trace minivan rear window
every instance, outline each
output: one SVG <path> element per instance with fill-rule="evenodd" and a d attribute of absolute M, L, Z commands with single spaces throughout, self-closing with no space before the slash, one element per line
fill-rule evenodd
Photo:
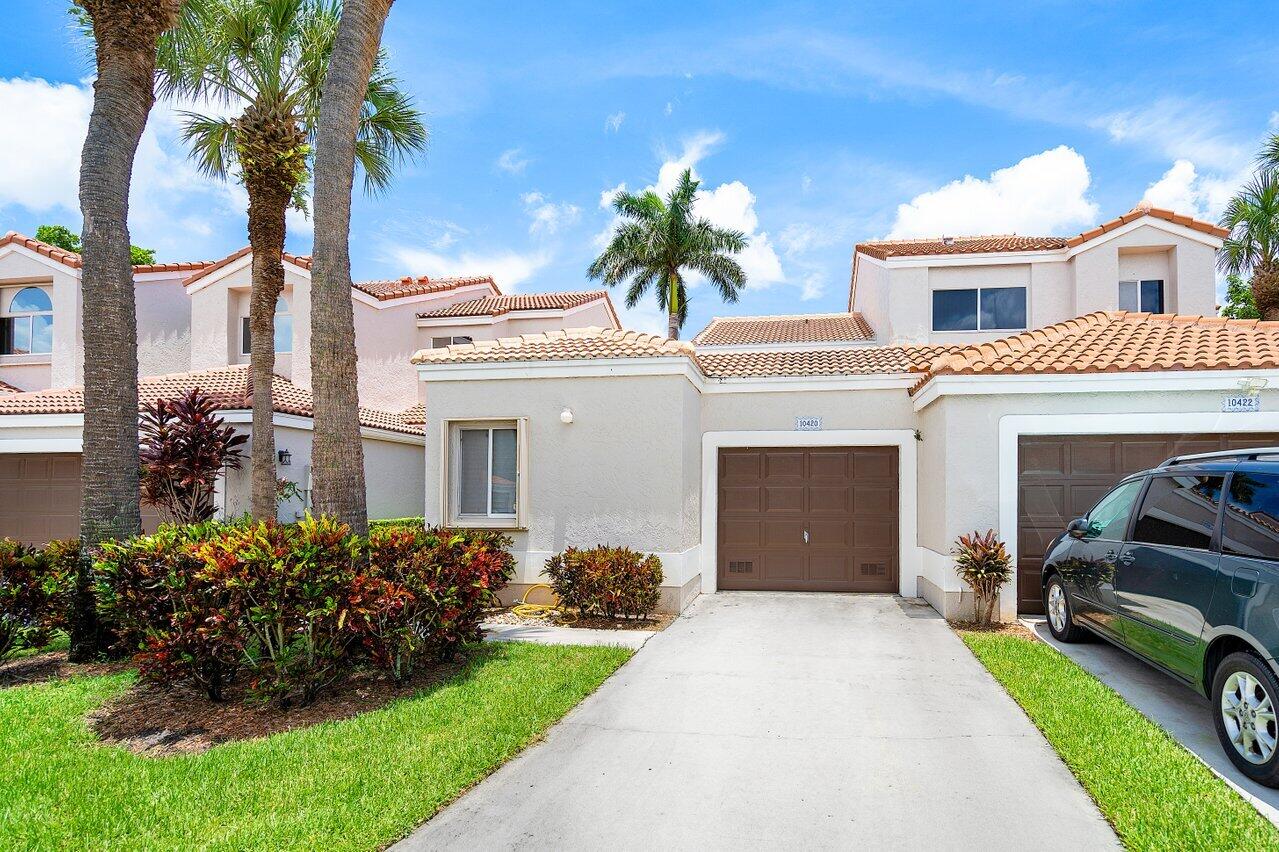
<path fill-rule="evenodd" d="M 1209 549 L 1225 477 L 1210 476 L 1178 475 L 1152 477 L 1134 528 L 1133 540 L 1142 543 L 1200 549 Z"/>
<path fill-rule="evenodd" d="M 1223 525 L 1222 552 L 1247 557 L 1279 560 L 1279 475 L 1236 471 L 1232 478 L 1227 501 L 1227 510 Z"/>

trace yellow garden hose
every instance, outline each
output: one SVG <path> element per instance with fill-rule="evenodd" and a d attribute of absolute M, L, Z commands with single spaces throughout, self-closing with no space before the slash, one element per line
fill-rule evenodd
<path fill-rule="evenodd" d="M 536 584 L 528 588 L 518 603 L 512 607 L 512 612 L 518 616 L 530 618 L 553 618 L 564 624 L 571 624 L 577 620 L 577 615 L 569 612 L 560 602 L 549 585 L 545 584 Z M 539 589 L 545 589 L 551 596 L 551 603 L 530 603 L 528 599 L 531 593 Z"/>

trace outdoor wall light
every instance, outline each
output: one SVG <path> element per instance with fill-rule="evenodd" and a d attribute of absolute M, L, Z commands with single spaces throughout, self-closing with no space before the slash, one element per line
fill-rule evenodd
<path fill-rule="evenodd" d="M 574 414 L 570 408 L 565 407 L 560 414 L 560 419 L 563 424 L 572 424 L 574 420 Z"/>
<path fill-rule="evenodd" d="M 278 461 L 281 466 L 290 466 L 292 457 L 290 450 L 284 449 L 277 452 Z"/>

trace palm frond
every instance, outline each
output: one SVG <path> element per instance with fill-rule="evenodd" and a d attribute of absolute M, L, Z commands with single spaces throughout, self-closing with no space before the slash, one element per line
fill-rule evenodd
<path fill-rule="evenodd" d="M 221 179 L 225 179 L 236 156 L 236 130 L 233 122 L 227 119 L 186 112 L 181 114 L 184 118 L 181 136 L 190 149 L 190 155 L 202 173 Z"/>

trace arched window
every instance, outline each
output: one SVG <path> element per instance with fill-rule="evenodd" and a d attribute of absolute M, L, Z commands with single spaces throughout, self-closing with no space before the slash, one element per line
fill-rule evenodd
<path fill-rule="evenodd" d="M 48 293 L 41 288 L 32 286 L 19 289 L 6 304 L 0 303 L 0 355 L 50 354 L 52 350 L 53 306 Z"/>
<path fill-rule="evenodd" d="M 276 353 L 290 353 L 292 345 L 292 319 L 289 306 L 282 294 L 277 300 L 274 321 L 274 347 Z M 242 354 L 247 355 L 251 353 L 251 333 L 249 317 L 241 317 Z"/>

